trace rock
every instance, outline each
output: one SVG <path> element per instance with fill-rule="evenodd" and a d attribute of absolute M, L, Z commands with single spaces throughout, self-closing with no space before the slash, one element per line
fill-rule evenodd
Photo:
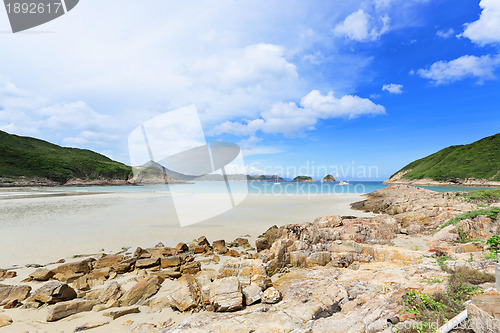
<path fill-rule="evenodd" d="M 49 322 L 56 321 L 74 314 L 82 312 L 91 311 L 93 307 L 97 304 L 97 301 L 81 300 L 72 300 L 58 303 L 50 307 L 46 320 Z"/>
<path fill-rule="evenodd" d="M 155 258 L 160 258 L 168 256 L 173 256 L 177 254 L 177 250 L 173 248 L 165 247 L 159 247 L 161 248 L 156 248 L 152 249 L 152 257 Z"/>
<path fill-rule="evenodd" d="M 8 303 L 15 300 L 21 302 L 25 300 L 31 290 L 31 287 L 26 285 L 13 285 L 15 286 L 7 285 L 0 285 L 0 306 L 6 305 Z"/>
<path fill-rule="evenodd" d="M 422 263 L 423 259 L 421 254 L 416 251 L 408 250 L 406 249 L 388 246 L 374 245 L 363 245 L 363 254 L 372 257 L 374 261 L 383 262 L 391 262 L 406 265 Z"/>
<path fill-rule="evenodd" d="M 183 312 L 196 307 L 198 304 L 198 297 L 196 289 L 194 285 L 194 279 L 190 278 L 187 276 L 182 276 L 179 280 L 179 287 L 174 290 L 168 298 L 169 304 L 172 307 L 182 312 Z"/>
<path fill-rule="evenodd" d="M 115 273 L 121 274 L 132 271 L 134 269 L 137 259 L 135 258 L 130 258 L 122 261 L 114 266 L 113 265 L 113 269 L 117 272 Z"/>
<path fill-rule="evenodd" d="M 449 246 L 447 243 L 449 243 L 459 240 L 459 236 L 456 232 L 456 225 L 449 225 L 444 228 L 435 234 L 426 242 L 430 249 L 448 250 Z"/>
<path fill-rule="evenodd" d="M 231 244 L 231 246 L 239 246 L 245 248 L 251 247 L 247 238 L 238 237 L 240 238 L 236 238 Z"/>
<path fill-rule="evenodd" d="M 212 247 L 215 249 L 219 248 L 227 246 L 226 245 L 225 240 L 217 240 L 212 243 Z"/>
<path fill-rule="evenodd" d="M 112 282 L 112 283 L 108 285 L 100 295 L 99 294 L 98 301 L 101 303 L 106 304 L 110 302 L 112 303 L 117 302 L 124 293 L 124 292 L 121 286 L 118 282 Z"/>
<path fill-rule="evenodd" d="M 124 255 L 116 254 L 112 255 L 108 255 L 101 258 L 97 260 L 94 264 L 94 269 L 98 269 L 108 267 L 112 267 L 115 269 L 124 259 Z"/>
<path fill-rule="evenodd" d="M 5 315 L 0 314 L 0 328 L 3 327 L 7 326 L 12 324 L 13 320 L 9 317 Z"/>
<path fill-rule="evenodd" d="M 52 278 L 55 274 L 54 272 L 46 268 L 40 268 L 31 273 L 30 276 L 31 278 L 37 281 L 46 281 Z"/>
<path fill-rule="evenodd" d="M 180 278 L 182 274 L 181 272 L 174 269 L 165 269 L 158 272 L 152 272 L 151 275 L 153 276 L 157 276 L 163 279 L 164 280 L 168 278 L 169 279 L 175 279 Z"/>
<path fill-rule="evenodd" d="M 131 307 L 113 309 L 103 313 L 104 316 L 108 316 L 112 318 L 114 320 L 126 315 L 136 313 L 140 313 L 139 307 L 137 306 L 129 306 Z"/>
<path fill-rule="evenodd" d="M 281 302 L 282 297 L 281 293 L 273 287 L 270 287 L 263 292 L 262 297 L 262 302 L 268 304 L 274 304 L 279 302 L 280 300 Z"/>
<path fill-rule="evenodd" d="M 270 248 L 269 240 L 268 239 L 263 237 L 259 237 L 258 239 L 257 237 L 256 243 L 255 241 L 257 251 L 261 252 L 259 251 L 265 250 Z"/>
<path fill-rule="evenodd" d="M 215 252 L 218 254 L 223 255 L 227 253 L 229 251 L 227 247 L 226 246 L 223 246 L 215 248 Z"/>
<path fill-rule="evenodd" d="M 137 268 L 149 268 L 151 267 L 160 265 L 160 258 L 149 258 L 147 259 L 140 259 L 136 261 L 135 266 Z"/>
<path fill-rule="evenodd" d="M 140 247 L 139 247 L 135 250 L 134 255 L 134 257 L 141 259 L 147 258 L 151 258 L 152 254 L 149 250 L 145 249 L 143 249 Z"/>
<path fill-rule="evenodd" d="M 209 298 L 210 296 L 210 302 L 216 312 L 229 312 L 238 310 L 243 307 L 243 296 L 238 278 L 236 277 L 227 277 L 220 279 L 216 280 L 211 284 Z"/>
<path fill-rule="evenodd" d="M 479 333 L 495 333 L 500 332 L 500 295 L 485 295 L 477 296 L 473 298 L 471 303 L 467 307 L 469 321 L 472 325 L 468 327 L 474 327 L 474 332 Z"/>
<path fill-rule="evenodd" d="M 180 243 L 175 247 L 176 251 L 180 253 L 188 251 L 189 248 L 188 247 L 185 243 Z"/>
<path fill-rule="evenodd" d="M 0 278 L 5 279 L 13 278 L 17 276 L 17 273 L 14 271 L 12 271 L 0 270 Z"/>
<path fill-rule="evenodd" d="M 71 283 L 75 281 L 86 274 L 82 273 L 56 273 L 53 277 L 53 279 L 57 280 L 64 283 Z"/>
<path fill-rule="evenodd" d="M 324 266 L 328 264 L 331 260 L 331 252 L 321 251 L 320 252 L 316 252 L 311 254 L 310 256 L 306 258 L 306 267 L 320 266 Z"/>
<path fill-rule="evenodd" d="M 71 300 L 75 298 L 76 294 L 75 290 L 66 284 L 62 283 L 58 281 L 53 281 L 47 283 L 34 292 L 26 301 L 35 301 L 41 303 L 53 304 L 59 302 Z"/>
<path fill-rule="evenodd" d="M 120 306 L 127 306 L 142 302 L 157 292 L 161 286 L 160 281 L 158 276 L 149 276 L 140 281 L 128 291 L 126 292 L 120 300 Z"/>
<path fill-rule="evenodd" d="M 261 287 L 254 283 L 252 283 L 248 286 L 242 289 L 242 291 L 244 296 L 245 302 L 246 305 L 250 305 L 256 303 L 261 300 L 261 296 L 262 292 Z"/>
<path fill-rule="evenodd" d="M 92 267 L 91 266 L 93 259 L 87 259 L 85 260 L 76 262 L 68 263 L 61 265 L 54 269 L 53 270 L 56 276 L 58 274 L 62 276 L 71 275 L 75 275 L 79 273 L 85 274 L 89 273 Z"/>
<path fill-rule="evenodd" d="M 6 309 L 11 309 L 16 308 L 22 305 L 22 303 L 16 299 L 13 299 L 6 303 L 3 308 Z"/>
<path fill-rule="evenodd" d="M 476 252 L 480 252 L 484 251 L 484 245 L 480 242 L 472 242 L 470 243 L 466 243 L 458 244 L 456 248 L 456 253 L 463 253 Z"/>
<path fill-rule="evenodd" d="M 210 244 L 206 237 L 204 236 L 200 236 L 202 237 L 199 237 L 197 241 L 198 243 L 198 245 L 203 246 L 205 245 L 210 246 Z"/>
<path fill-rule="evenodd" d="M 337 215 L 333 215 L 335 216 L 330 216 L 322 217 L 315 219 L 314 224 L 316 224 L 318 228 L 334 228 L 338 227 L 342 225 L 342 218 Z"/>
<path fill-rule="evenodd" d="M 164 268 L 177 267 L 181 265 L 182 263 L 182 261 L 181 256 L 175 255 L 177 256 L 171 256 L 163 258 L 161 258 L 161 267 Z"/>
<path fill-rule="evenodd" d="M 187 263 L 181 266 L 180 270 L 182 274 L 193 274 L 193 275 L 197 273 L 201 270 L 201 263 L 196 261 L 194 262 Z"/>
<path fill-rule="evenodd" d="M 225 253 L 226 256 L 236 257 L 234 258 L 240 257 L 241 254 L 236 250 L 234 249 L 232 249 Z"/>

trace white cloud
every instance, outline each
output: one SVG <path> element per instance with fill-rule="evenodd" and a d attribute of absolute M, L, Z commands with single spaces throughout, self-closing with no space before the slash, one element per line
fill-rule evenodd
<path fill-rule="evenodd" d="M 378 115 L 385 114 L 385 108 L 372 102 L 368 99 L 357 96 L 347 95 L 337 99 L 331 91 L 326 95 L 322 95 L 319 91 L 314 90 L 301 99 L 300 106 L 293 102 L 284 103 L 284 102 L 275 103 L 270 109 L 261 113 L 261 117 L 253 120 L 250 120 L 245 123 L 227 121 L 215 127 L 213 131 L 215 134 L 226 133 L 237 135 L 253 135 L 258 131 L 275 134 L 280 133 L 287 137 L 299 135 L 304 131 L 313 129 L 317 122 L 322 119 L 341 118 L 353 119 L 363 115 Z"/>
<path fill-rule="evenodd" d="M 342 36 L 355 41 L 363 42 L 376 40 L 389 29 L 389 16 L 381 16 L 377 19 L 375 19 L 368 14 L 362 9 L 360 9 L 346 17 L 344 21 L 336 25 L 333 30 L 334 36 Z"/>
<path fill-rule="evenodd" d="M 51 129 L 58 129 L 70 127 L 74 129 L 96 128 L 103 129 L 108 129 L 116 124 L 110 116 L 101 114 L 93 110 L 84 101 L 77 101 L 64 104 L 59 103 L 36 110 L 34 114 L 39 117 L 42 126 Z"/>
<path fill-rule="evenodd" d="M 399 94 L 403 93 L 403 85 L 390 83 L 392 84 L 387 84 L 383 85 L 382 89 L 383 91 L 387 91 L 390 93 L 395 94 Z"/>
<path fill-rule="evenodd" d="M 448 38 L 454 35 L 455 33 L 454 29 L 453 28 L 449 28 L 449 29 L 445 31 L 443 30 L 438 30 L 436 33 L 437 36 L 443 38 Z"/>
<path fill-rule="evenodd" d="M 468 38 L 475 43 L 482 45 L 500 43 L 500 1 L 496 0 L 481 0 L 479 4 L 482 10 L 479 20 L 471 23 L 465 24 L 465 30 L 460 36 Z"/>
<path fill-rule="evenodd" d="M 120 138 L 116 135 L 103 132 L 97 132 L 88 130 L 86 131 L 82 131 L 78 136 L 74 137 L 68 137 L 63 139 L 63 142 L 68 145 L 79 146 L 84 146 L 89 144 L 98 145 L 106 145 L 119 139 Z M 108 150 L 107 154 L 109 155 L 110 153 Z"/>
<path fill-rule="evenodd" d="M 466 55 L 451 61 L 439 61 L 431 65 L 429 69 L 420 69 L 416 72 L 422 77 L 431 80 L 437 85 L 455 82 L 467 78 L 476 78 L 478 83 L 482 83 L 486 80 L 490 80 L 495 78 L 495 71 L 500 65 L 500 55 L 487 55 L 478 57 L 476 56 Z"/>
<path fill-rule="evenodd" d="M 232 50 L 229 52 L 197 61 L 190 68 L 190 72 L 196 79 L 198 84 L 203 83 L 226 90 L 233 90 L 236 86 L 240 89 L 246 89 L 264 84 L 269 81 L 288 80 L 293 80 L 298 78 L 296 66 L 288 61 L 284 56 L 284 48 L 278 45 L 259 43 L 261 44 L 250 45 L 241 49 Z"/>

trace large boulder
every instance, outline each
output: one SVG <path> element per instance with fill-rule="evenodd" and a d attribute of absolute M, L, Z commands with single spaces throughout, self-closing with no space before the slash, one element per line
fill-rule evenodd
<path fill-rule="evenodd" d="M 14 301 L 21 302 L 25 300 L 31 290 L 31 287 L 26 285 L 0 285 L 0 307 L 10 302 Z"/>
<path fill-rule="evenodd" d="M 71 300 L 76 298 L 76 294 L 75 290 L 68 285 L 58 281 L 52 281 L 47 283 L 34 292 L 27 300 L 27 301 L 31 302 L 35 301 L 41 303 L 53 304 L 59 302 Z"/>
<path fill-rule="evenodd" d="M 70 300 L 72 301 L 61 302 L 54 305 L 49 308 L 48 314 L 46 320 L 49 322 L 56 321 L 74 314 L 87 311 L 91 311 L 94 306 L 98 303 L 97 301 L 81 300 Z"/>
<path fill-rule="evenodd" d="M 160 280 L 158 276 L 149 276 L 140 281 L 124 294 L 120 301 L 120 306 L 128 306 L 143 302 L 144 301 L 156 293 L 159 289 L 161 285 Z"/>
<path fill-rule="evenodd" d="M 445 251 L 449 249 L 450 245 L 447 243 L 450 243 L 459 240 L 459 237 L 455 225 L 449 225 L 444 228 L 436 233 L 427 241 L 427 245 L 428 245 L 430 249 L 441 250 Z"/>
<path fill-rule="evenodd" d="M 98 299 L 99 302 L 105 304 L 109 304 L 109 303 L 113 304 L 119 300 L 120 298 L 124 293 L 124 292 L 121 286 L 118 282 L 111 282 L 113 283 L 109 284 L 99 296 Z"/>
<path fill-rule="evenodd" d="M 52 278 L 55 274 L 53 271 L 46 268 L 40 268 L 31 273 L 30 276 L 33 280 L 40 281 L 47 281 Z"/>
<path fill-rule="evenodd" d="M 232 276 L 215 280 L 210 287 L 210 302 L 216 312 L 229 312 L 238 310 L 243 307 L 243 295 L 241 291 L 241 287 L 239 281 L 237 277 Z"/>
<path fill-rule="evenodd" d="M 194 280 L 191 275 L 183 275 L 179 280 L 179 285 L 168 297 L 168 301 L 170 306 L 182 312 L 197 307 L 198 303 L 198 295 Z"/>

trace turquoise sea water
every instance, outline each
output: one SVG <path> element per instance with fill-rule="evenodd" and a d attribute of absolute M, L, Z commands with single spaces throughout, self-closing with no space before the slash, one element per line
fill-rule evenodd
<path fill-rule="evenodd" d="M 231 191 L 239 193 L 246 192 L 253 194 L 330 194 L 355 193 L 360 194 L 369 193 L 387 186 L 378 181 L 363 182 L 361 181 L 352 181 L 347 185 L 339 185 L 339 183 L 324 183 L 318 182 L 308 183 L 284 182 L 277 184 L 272 182 L 262 181 L 241 182 L 233 181 L 229 183 Z M 222 193 L 227 191 L 226 183 L 217 181 L 200 181 L 193 184 L 156 185 L 136 186 L 100 186 L 78 187 L 57 187 L 49 189 L 54 191 L 77 192 L 103 192 L 126 193 L 148 192 L 205 193 Z M 479 187 L 439 186 L 421 186 L 424 188 L 439 192 L 460 191 L 468 191 L 482 189 L 486 189 Z"/>

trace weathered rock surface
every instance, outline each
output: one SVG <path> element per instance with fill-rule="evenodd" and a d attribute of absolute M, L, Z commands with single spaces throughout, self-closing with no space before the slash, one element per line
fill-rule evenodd
<path fill-rule="evenodd" d="M 120 300 L 120 304 L 123 306 L 128 306 L 143 302 L 157 292 L 161 285 L 159 278 L 156 276 L 149 276 L 140 281 L 128 291 L 126 292 Z"/>
<path fill-rule="evenodd" d="M 174 308 L 180 311 L 186 311 L 193 308 L 197 307 L 198 303 L 198 296 L 196 287 L 194 283 L 194 279 L 188 276 L 184 276 L 179 279 L 180 285 L 169 295 L 168 300 L 169 305 Z"/>
<path fill-rule="evenodd" d="M 50 307 L 46 320 L 49 322 L 58 320 L 80 312 L 91 311 L 94 306 L 98 303 L 97 301 L 81 300 L 72 300 L 58 303 Z"/>
<path fill-rule="evenodd" d="M 227 277 L 215 280 L 210 287 L 210 292 L 209 296 L 210 302 L 216 312 L 229 312 L 238 310 L 243 307 L 243 295 L 241 291 L 240 283 L 237 277 L 231 276 L 233 277 Z"/>
<path fill-rule="evenodd" d="M 59 302 L 71 300 L 77 297 L 75 290 L 66 284 L 58 281 L 52 281 L 47 283 L 35 291 L 27 300 L 31 302 L 35 301 L 41 303 L 53 304 Z"/>
<path fill-rule="evenodd" d="M 25 300 L 31 290 L 31 287 L 26 285 L 0 285 L 0 307 L 10 302 L 14 301 L 21 302 Z"/>
<path fill-rule="evenodd" d="M 126 307 L 113 309 L 103 313 L 104 316 L 108 316 L 110 317 L 114 320 L 126 315 L 136 313 L 140 313 L 138 306 L 128 306 L 130 307 Z"/>
<path fill-rule="evenodd" d="M 55 274 L 53 271 L 46 268 L 40 268 L 31 273 L 30 276 L 31 278 L 37 281 L 46 281 L 53 277 Z"/>

